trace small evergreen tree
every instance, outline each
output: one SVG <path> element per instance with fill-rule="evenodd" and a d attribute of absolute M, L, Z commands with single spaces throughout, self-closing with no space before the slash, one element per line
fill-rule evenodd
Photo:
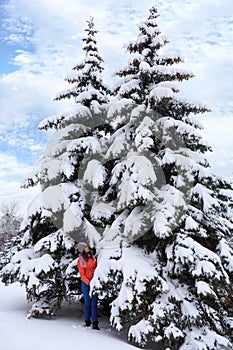
<path fill-rule="evenodd" d="M 74 97 L 76 102 L 90 108 L 91 102 L 93 105 L 93 101 L 100 103 L 105 103 L 108 99 L 109 88 L 103 83 L 101 74 L 104 68 L 101 65 L 103 61 L 98 52 L 97 43 L 95 39 L 97 32 L 94 28 L 94 21 L 92 17 L 88 22 L 88 28 L 84 30 L 87 32 L 87 37 L 83 39 L 84 44 L 83 49 L 85 52 L 85 58 L 83 62 L 73 68 L 73 71 L 65 80 L 73 84 L 73 87 L 58 94 L 55 100 L 61 100 L 61 99 Z"/>
<path fill-rule="evenodd" d="M 85 56 L 84 61 L 75 67 L 74 72 L 65 79 L 74 87 L 59 94 L 55 99 L 57 100 L 74 97 L 75 105 L 73 110 L 46 119 L 40 123 L 39 129 L 56 129 L 50 141 L 44 154 L 36 165 L 33 173 L 29 175 L 24 184 L 25 187 L 41 184 L 41 193 L 29 206 L 27 215 L 21 227 L 21 236 L 12 252 L 11 261 L 1 271 L 2 281 L 6 283 L 17 281 L 25 284 L 28 300 L 35 301 L 27 316 L 53 315 L 63 300 L 70 297 L 79 298 L 81 294 L 80 281 L 77 269 L 77 252 L 75 252 L 75 245 L 77 240 L 88 240 L 93 246 L 99 238 L 98 233 L 91 229 L 91 211 L 81 176 L 82 172 L 81 164 L 86 164 L 93 153 L 100 149 L 105 131 L 105 127 L 101 121 L 104 105 L 108 100 L 109 89 L 103 83 L 101 75 L 103 69 L 101 65 L 103 61 L 99 55 L 95 38 L 94 22 L 92 18 L 88 21 L 87 36 L 83 39 Z M 87 235 L 91 230 L 90 237 Z"/>

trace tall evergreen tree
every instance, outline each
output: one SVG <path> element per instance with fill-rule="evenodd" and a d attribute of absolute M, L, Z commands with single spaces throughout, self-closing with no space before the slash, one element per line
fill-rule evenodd
<path fill-rule="evenodd" d="M 135 42 L 130 42 L 127 48 L 130 56 L 127 66 L 116 74 L 121 77 L 115 91 L 116 96 L 109 106 L 107 118 L 112 128 L 108 150 L 102 163 L 108 175 L 99 187 L 99 200 L 108 205 L 112 220 L 106 224 L 99 245 L 103 247 L 92 286 L 92 290 L 112 300 L 110 322 L 119 330 L 127 328 L 129 339 L 144 347 L 149 342 L 160 344 L 162 349 L 170 348 L 183 350 L 228 349 L 232 348 L 232 310 L 229 306 L 232 302 L 229 297 L 232 286 L 233 252 L 228 242 L 232 234 L 232 220 L 228 209 L 231 203 L 232 187 L 230 183 L 214 175 L 205 157 L 205 152 L 211 149 L 203 139 L 200 132 L 201 126 L 193 115 L 209 111 L 205 106 L 179 96 L 179 90 L 175 83 L 193 77 L 192 73 L 178 67 L 182 59 L 178 56 L 160 54 L 161 49 L 169 42 L 161 33 L 157 25 L 157 10 L 152 7 L 148 18 L 139 28 L 139 34 Z M 99 176 L 97 171 L 89 175 L 90 183 Z"/>
<path fill-rule="evenodd" d="M 92 226 L 92 216 L 88 193 L 83 186 L 83 168 L 96 151 L 102 150 L 103 136 L 107 127 L 103 123 L 104 106 L 108 100 L 109 91 L 102 81 L 103 61 L 98 52 L 93 19 L 88 20 L 87 35 L 83 40 L 85 56 L 84 61 L 75 67 L 72 73 L 66 79 L 68 83 L 73 84 L 72 88 L 62 92 L 54 99 L 58 100 L 73 97 L 75 100 L 74 109 L 43 120 L 39 125 L 39 129 L 56 129 L 43 155 L 37 163 L 33 172 L 25 180 L 24 187 L 41 185 L 41 192 L 29 206 L 27 215 L 21 227 L 21 237 L 18 241 L 13 251 L 10 263 L 5 266 L 1 272 L 3 282 L 8 283 L 18 281 L 25 284 L 28 299 L 35 301 L 28 316 L 38 316 L 42 314 L 53 315 L 64 299 L 71 297 L 80 297 L 81 293 L 80 282 L 77 269 L 77 253 L 74 248 L 77 240 L 87 240 L 93 246 L 99 238 L 99 233 Z"/>
<path fill-rule="evenodd" d="M 34 315 L 43 312 L 51 313 L 53 303 L 57 307 L 65 296 L 73 293 L 78 297 L 79 291 L 72 292 L 74 284 L 78 282 L 74 247 L 76 239 L 85 239 L 99 250 L 98 266 L 91 284 L 91 292 L 98 292 L 99 298 L 111 302 L 110 323 L 119 330 L 127 329 L 129 339 L 141 346 L 159 344 L 162 349 L 170 348 L 183 350 L 232 348 L 232 317 L 229 305 L 230 301 L 228 293 L 232 285 L 233 253 L 228 241 L 231 236 L 232 223 L 228 208 L 230 204 L 231 184 L 213 174 L 204 154 L 209 148 L 199 132 L 200 125 L 193 115 L 206 112 L 207 108 L 180 97 L 175 82 L 191 78 L 193 74 L 177 67 L 182 60 L 179 56 L 170 56 L 159 53 L 168 40 L 160 33 L 157 23 L 157 10 L 152 7 L 148 19 L 140 26 L 137 41 L 129 43 L 128 50 L 131 57 L 127 66 L 118 73 L 120 81 L 117 85 L 114 99 L 108 104 L 106 90 L 99 85 L 94 85 L 92 72 L 99 67 L 101 73 L 100 63 L 95 67 L 97 58 L 90 63 L 85 60 L 67 80 L 75 84 L 73 88 L 58 95 L 57 99 L 74 96 L 77 103 L 73 111 L 49 118 L 41 123 L 40 127 L 45 129 L 54 127 L 56 131 L 46 153 L 39 162 L 34 175 L 28 178 L 27 184 L 41 183 L 41 194 L 34 205 L 30 206 L 28 216 L 24 222 L 23 237 L 9 264 L 1 271 L 4 282 L 19 280 L 26 284 L 28 295 L 38 301 L 29 314 Z M 84 40 L 87 60 L 93 47 Z M 87 33 L 93 38 L 93 28 L 90 21 Z"/>

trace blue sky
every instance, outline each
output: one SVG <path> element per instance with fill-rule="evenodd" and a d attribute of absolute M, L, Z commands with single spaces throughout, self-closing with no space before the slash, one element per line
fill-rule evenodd
<path fill-rule="evenodd" d="M 160 14 L 159 25 L 162 31 L 170 40 L 167 49 L 169 53 L 180 52 L 185 60 L 185 67 L 195 73 L 195 78 L 181 86 L 184 96 L 195 99 L 210 106 L 212 112 L 200 118 L 204 127 L 202 134 L 212 147 L 214 151 L 210 158 L 214 171 L 220 175 L 232 176 L 233 164 L 233 79 L 233 0 L 163 0 L 151 1 L 131 0 L 123 1 L 103 0 L 99 2 L 92 0 L 0 0 L 0 155 L 0 203 L 15 200 L 20 202 L 20 207 L 24 211 L 37 190 L 21 190 L 20 184 L 42 154 L 48 138 L 45 132 L 38 131 L 37 126 L 42 119 L 65 110 L 69 107 L 69 102 L 54 102 L 53 99 L 59 92 L 67 87 L 64 77 L 83 57 L 81 46 L 87 19 L 91 16 L 95 18 L 96 28 L 99 32 L 97 37 L 100 53 L 105 61 L 105 78 L 110 82 L 113 73 L 124 65 L 127 58 L 122 48 L 125 43 L 135 38 L 138 33 L 138 24 L 147 17 L 149 8 L 156 5 Z"/>

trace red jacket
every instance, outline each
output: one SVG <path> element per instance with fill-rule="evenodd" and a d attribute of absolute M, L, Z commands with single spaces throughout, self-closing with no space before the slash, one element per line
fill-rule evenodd
<path fill-rule="evenodd" d="M 80 257 L 77 262 L 78 268 L 82 282 L 83 282 L 88 285 L 90 285 L 90 282 L 93 277 L 95 269 L 97 265 L 96 260 L 93 258 L 84 259 L 83 257 Z"/>

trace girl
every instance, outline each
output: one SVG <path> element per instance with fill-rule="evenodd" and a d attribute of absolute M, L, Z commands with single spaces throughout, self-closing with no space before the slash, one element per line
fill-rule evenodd
<path fill-rule="evenodd" d="M 90 327 L 91 323 L 90 317 L 92 317 L 93 329 L 99 330 L 98 322 L 97 309 L 97 295 L 90 297 L 90 281 L 92 280 L 97 264 L 96 259 L 93 253 L 90 248 L 86 243 L 81 242 L 76 245 L 80 253 L 81 253 L 78 259 L 77 264 L 81 279 L 82 283 L 81 286 L 83 294 L 84 300 L 84 313 L 85 323 L 86 327 Z"/>

